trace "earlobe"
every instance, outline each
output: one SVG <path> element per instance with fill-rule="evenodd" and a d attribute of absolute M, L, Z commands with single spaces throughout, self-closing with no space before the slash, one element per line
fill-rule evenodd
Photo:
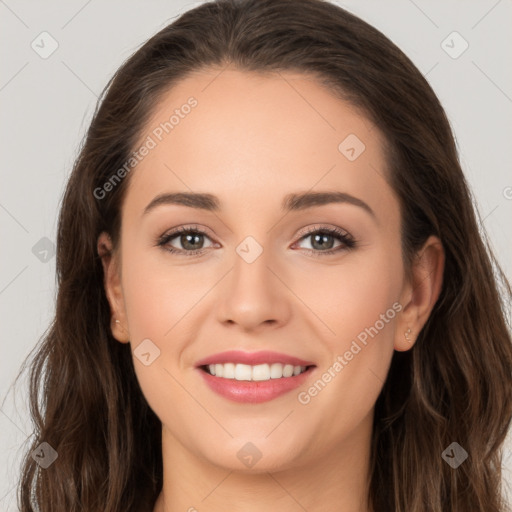
<path fill-rule="evenodd" d="M 427 321 L 441 293 L 445 260 L 444 248 L 439 238 L 432 235 L 427 240 L 423 246 L 418 252 L 413 263 L 412 272 L 412 283 L 408 283 L 403 292 L 401 302 L 404 306 L 397 324 L 397 333 L 395 341 L 395 351 L 408 351 L 414 344 L 421 330 Z"/>
<path fill-rule="evenodd" d="M 126 317 L 124 305 L 124 298 L 121 283 L 119 268 L 119 254 L 115 253 L 111 239 L 107 232 L 102 232 L 98 238 L 97 245 L 97 250 L 102 262 L 104 277 L 104 287 L 107 299 L 110 305 L 111 313 L 111 331 L 114 338 L 123 343 L 129 342 L 129 334 L 126 325 Z"/>

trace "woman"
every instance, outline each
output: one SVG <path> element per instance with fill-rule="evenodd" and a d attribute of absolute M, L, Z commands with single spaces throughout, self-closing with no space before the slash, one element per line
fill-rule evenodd
<path fill-rule="evenodd" d="M 339 7 L 319 0 L 220 0 L 193 8 L 150 39 L 119 69 L 105 90 L 70 178 L 60 212 L 57 250 L 58 296 L 55 320 L 36 356 L 31 375 L 31 406 L 38 436 L 25 459 L 19 491 L 21 510 L 109 511 L 259 510 L 457 512 L 506 510 L 501 498 L 501 449 L 512 418 L 512 341 L 504 312 L 512 289 L 480 233 L 447 118 L 432 89 L 407 57 L 385 35 Z M 46 468 L 32 455 L 35 449 L 54 460 Z M 42 405 L 37 400 L 40 385 L 44 389 Z"/>

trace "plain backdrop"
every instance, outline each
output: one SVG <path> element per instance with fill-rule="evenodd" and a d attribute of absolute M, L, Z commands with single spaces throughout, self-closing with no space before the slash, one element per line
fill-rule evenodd
<path fill-rule="evenodd" d="M 147 39 L 183 12 L 201 3 L 165 0 L 80 0 L 56 1 L 0 0 L 0 53 L 1 156 L 0 221 L 2 237 L 0 256 L 0 308 L 2 324 L 2 351 L 0 359 L 0 392 L 5 402 L 0 412 L 0 451 L 2 458 L 0 473 L 0 511 L 17 511 L 15 491 L 22 451 L 32 429 L 26 406 L 28 393 L 25 378 L 12 390 L 11 386 L 25 356 L 34 347 L 52 319 L 55 301 L 55 264 L 54 249 L 59 203 L 79 145 L 91 118 L 98 95 L 116 69 Z M 512 177 L 510 165 L 512 157 L 512 58 L 512 2 L 508 0 L 449 1 L 445 0 L 352 0 L 338 3 L 382 31 L 406 53 L 428 80 L 445 108 L 455 134 L 463 167 L 477 201 L 481 223 L 508 278 L 512 278 Z M 509 471 L 512 466 L 512 452 L 508 449 L 505 463 Z M 507 472 L 504 480 L 510 485 L 512 473 Z"/>

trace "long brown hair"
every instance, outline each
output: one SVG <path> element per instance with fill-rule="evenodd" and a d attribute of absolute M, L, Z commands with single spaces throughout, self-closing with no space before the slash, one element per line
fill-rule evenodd
<path fill-rule="evenodd" d="M 489 246 L 460 165 L 453 136 L 445 112 L 427 81 L 402 51 L 376 29 L 340 7 L 322 0 L 219 0 L 201 5 L 187 12 L 152 37 L 121 66 L 104 89 L 65 191 L 59 217 L 56 260 L 58 293 L 54 320 L 42 339 L 30 368 L 30 409 L 36 432 L 23 462 L 18 498 L 21 511 L 151 512 L 162 485 L 161 424 L 143 396 L 134 371 L 130 346 L 113 339 L 109 304 L 105 296 L 102 267 L 96 244 L 100 232 L 108 231 L 116 248 L 119 242 L 121 209 L 129 174 L 100 200 L 93 193 L 129 160 L 146 122 L 165 92 L 190 72 L 232 64 L 242 71 L 278 72 L 285 69 L 310 74 L 365 114 L 382 132 L 387 143 L 388 180 L 401 204 L 403 257 L 408 272 L 413 256 L 430 234 L 440 237 L 446 254 L 443 289 L 430 317 L 410 351 L 394 353 L 389 375 L 375 406 L 369 498 L 374 512 L 501 512 L 506 509 L 501 496 L 501 449 L 512 419 L 512 351 L 511 328 L 506 317 L 512 290 Z M 45 441 L 58 453 L 58 458 L 46 470 L 38 466 L 30 452 Z M 469 457 L 455 470 L 440 455 L 454 441 L 467 451 Z"/>

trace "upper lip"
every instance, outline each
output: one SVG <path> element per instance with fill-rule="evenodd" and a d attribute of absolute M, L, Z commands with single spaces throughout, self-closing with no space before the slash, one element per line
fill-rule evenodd
<path fill-rule="evenodd" d="M 295 366 L 313 366 L 314 363 L 292 356 L 286 354 L 270 351 L 247 352 L 236 350 L 231 350 L 211 355 L 201 360 L 196 363 L 196 367 L 214 364 L 232 363 L 239 364 L 255 365 L 267 363 L 271 364 L 276 363 L 289 364 Z"/>

